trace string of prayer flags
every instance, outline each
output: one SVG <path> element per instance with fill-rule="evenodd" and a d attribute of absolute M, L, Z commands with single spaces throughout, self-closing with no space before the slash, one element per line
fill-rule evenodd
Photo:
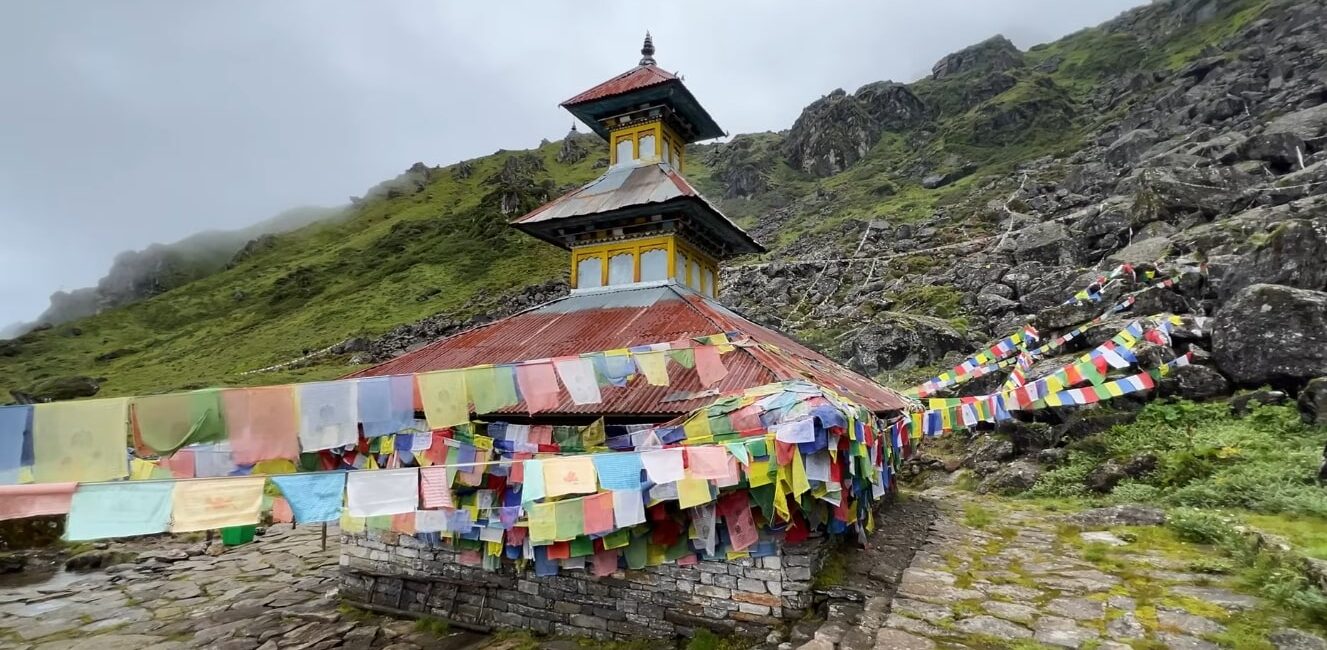
<path fill-rule="evenodd" d="M 0 406 L 0 486 L 19 483 L 20 467 L 32 464 L 32 407 L 28 405 Z"/>
<path fill-rule="evenodd" d="M 468 399 L 474 406 L 474 413 L 491 413 L 515 405 L 518 401 L 515 384 L 515 374 L 512 366 L 479 366 L 469 368 L 463 371 Z"/>
<path fill-rule="evenodd" d="M 172 520 L 170 532 L 177 533 L 250 525 L 258 523 L 263 497 L 263 490 L 266 479 L 262 477 L 229 477 L 176 482 L 172 494 Z"/>
<path fill-rule="evenodd" d="M 335 521 L 341 514 L 346 482 L 346 472 L 321 472 L 319 473 L 298 473 L 271 477 L 272 481 L 281 491 L 289 505 L 296 523 L 311 523 Z"/>
<path fill-rule="evenodd" d="M 415 422 L 414 416 L 415 412 L 414 398 L 415 382 L 413 376 L 395 376 L 369 377 L 356 380 L 358 396 L 358 413 L 365 438 L 374 438 L 396 433 L 414 428 Z"/>
<path fill-rule="evenodd" d="M 638 349 L 633 347 L 632 351 L 637 366 L 646 379 L 649 385 L 658 386 L 669 386 L 670 382 L 667 370 L 667 358 L 664 350 Z"/>
<path fill-rule="evenodd" d="M 346 503 L 351 516 L 362 517 L 392 515 L 415 511 L 419 504 L 419 468 L 353 472 L 347 473 L 346 490 Z"/>
<path fill-rule="evenodd" d="M 34 481 L 38 483 L 94 482 L 120 479 L 128 475 L 126 439 L 129 401 L 126 397 L 36 404 L 33 415 Z"/>
<path fill-rule="evenodd" d="M 0 485 L 0 521 L 12 519 L 40 516 L 65 514 L 69 512 L 71 500 L 78 483 L 72 482 L 63 483 L 41 483 L 18 485 Z"/>
<path fill-rule="evenodd" d="M 170 526 L 172 513 L 172 500 L 175 483 L 168 481 L 138 482 L 130 481 L 81 485 L 74 491 L 65 528 L 65 540 L 76 541 L 166 533 Z"/>
<path fill-rule="evenodd" d="M 304 384 L 299 385 L 300 428 L 299 440 L 304 451 L 314 451 L 355 445 L 358 439 L 358 414 L 357 383 L 352 381 L 330 381 Z"/>
<path fill-rule="evenodd" d="M 298 459 L 300 451 L 299 436 L 300 429 L 292 386 L 256 387 L 224 390 L 221 395 L 233 458 L 239 464 L 253 464 L 264 460 L 281 459 Z"/>

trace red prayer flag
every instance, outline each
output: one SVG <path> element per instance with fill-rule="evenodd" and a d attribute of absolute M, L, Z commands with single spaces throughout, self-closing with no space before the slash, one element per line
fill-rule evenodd
<path fill-rule="evenodd" d="M 551 410 L 557 407 L 560 401 L 559 385 L 556 376 L 556 372 L 551 362 L 534 363 L 516 365 L 516 377 L 519 390 L 529 412 L 533 413 Z"/>
<path fill-rule="evenodd" d="M 717 346 L 706 346 L 694 347 L 695 367 L 702 386 L 709 387 L 721 380 L 727 375 L 727 368 L 723 365 Z"/>
<path fill-rule="evenodd" d="M 611 492 L 602 492 L 587 496 L 582 499 L 583 509 L 584 533 L 588 535 L 608 532 L 614 529 L 613 497 Z"/>
<path fill-rule="evenodd" d="M 758 532 L 751 512 L 749 500 L 746 492 L 733 492 L 721 496 L 718 506 L 718 512 L 724 518 L 733 550 L 739 551 L 747 549 L 758 541 Z"/>

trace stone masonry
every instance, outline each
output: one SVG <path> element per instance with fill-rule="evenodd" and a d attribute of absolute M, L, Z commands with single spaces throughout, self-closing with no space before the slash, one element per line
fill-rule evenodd
<path fill-rule="evenodd" d="M 458 623 L 487 628 L 520 628 L 543 634 L 611 639 L 690 636 L 697 627 L 721 633 L 763 638 L 787 620 L 801 617 L 811 605 L 812 580 L 831 545 L 821 538 L 783 547 L 778 555 L 729 561 L 702 561 L 690 566 L 666 564 L 641 570 L 622 570 L 597 579 L 587 571 L 564 571 L 558 576 L 535 576 L 532 571 L 518 573 L 509 562 L 496 572 L 458 563 L 459 552 L 447 546 L 432 546 L 416 537 L 387 531 L 342 535 L 341 594 L 347 600 L 431 615 Z"/>

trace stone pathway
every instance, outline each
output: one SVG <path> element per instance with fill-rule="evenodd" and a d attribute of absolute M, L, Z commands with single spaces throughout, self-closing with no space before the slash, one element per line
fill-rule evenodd
<path fill-rule="evenodd" d="M 876 650 L 927 650 L 941 648 L 1080 648 L 1100 650 L 1160 649 L 1193 650 L 1252 647 L 1303 650 L 1327 650 L 1327 642 L 1309 633 L 1284 627 L 1276 610 L 1257 597 L 1238 592 L 1229 578 L 1196 571 L 1205 555 L 1200 547 L 1162 552 L 1126 532 L 1081 531 L 1067 527 L 1065 517 L 1024 505 L 941 488 L 928 491 L 920 498 L 934 500 L 938 511 L 925 542 L 896 582 L 893 596 L 868 598 L 859 614 L 837 617 L 832 606 L 826 622 L 809 635 L 793 632 L 793 645 L 803 650 L 861 650 L 869 636 Z"/>
<path fill-rule="evenodd" d="M 64 574 L 44 584 L 18 588 L 0 587 L 0 647 L 39 650 L 102 650 L 210 648 L 225 650 L 326 650 L 330 648 L 412 650 L 419 648 L 462 648 L 484 643 L 486 638 L 475 634 L 420 631 L 414 621 L 397 621 L 340 609 L 336 594 L 339 532 L 330 530 L 327 551 L 320 548 L 320 527 L 272 526 L 253 543 L 229 549 L 214 557 L 205 553 L 206 545 L 177 538 L 112 545 L 106 552 L 117 554 L 146 547 L 151 549 L 127 556 L 133 560 L 89 575 Z"/>

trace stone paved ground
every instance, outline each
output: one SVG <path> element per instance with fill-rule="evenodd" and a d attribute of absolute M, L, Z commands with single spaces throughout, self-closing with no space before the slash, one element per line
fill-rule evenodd
<path fill-rule="evenodd" d="M 936 488 L 920 498 L 934 501 L 938 511 L 923 545 L 897 581 L 892 598 L 866 598 L 864 609 L 845 618 L 830 610 L 827 622 L 799 639 L 794 627 L 793 645 L 805 650 L 866 650 L 865 638 L 871 638 L 875 650 L 926 650 L 938 648 L 1083 648 L 1099 650 L 1159 649 L 1194 650 L 1253 647 L 1283 650 L 1327 650 L 1322 638 L 1284 626 L 1271 604 L 1237 590 L 1230 577 L 1198 572 L 1204 557 L 1202 548 L 1159 550 L 1138 535 L 1067 528 L 1064 517 L 1034 507 Z"/>
<path fill-rule="evenodd" d="M 338 532 L 332 529 L 327 550 L 321 550 L 319 527 L 273 526 L 254 543 L 229 549 L 214 558 L 204 553 L 205 545 L 180 539 L 112 546 L 109 552 L 150 548 L 103 572 L 26 587 L 0 587 L 0 648 L 47 650 L 101 650 L 211 648 L 226 650 L 325 650 L 330 648 L 412 650 L 419 648 L 462 648 L 484 642 L 476 635 L 459 633 L 438 635 L 416 630 L 415 623 L 340 612 L 336 595 Z"/>

